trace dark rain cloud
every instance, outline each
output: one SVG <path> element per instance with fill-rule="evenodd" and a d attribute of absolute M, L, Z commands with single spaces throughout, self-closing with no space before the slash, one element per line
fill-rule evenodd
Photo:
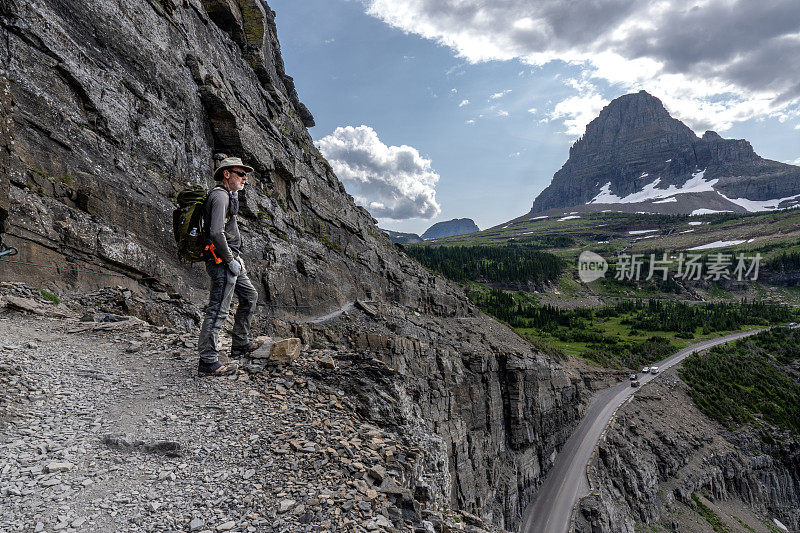
<path fill-rule="evenodd" d="M 392 25 L 451 46 L 468 59 L 475 61 L 492 59 L 531 58 L 537 62 L 553 59 L 573 60 L 603 53 L 614 53 L 627 60 L 646 58 L 661 63 L 660 71 L 649 74 L 654 82 L 663 74 L 681 74 L 692 80 L 715 83 L 713 91 L 735 93 L 737 98 L 768 94 L 776 106 L 800 98 L 800 5 L 797 0 L 728 0 L 653 2 L 649 0 L 608 0 L 586 1 L 563 0 L 363 0 L 367 12 Z M 641 81 L 641 73 L 630 73 L 632 77 Z"/>
<path fill-rule="evenodd" d="M 605 44 L 622 55 L 631 58 L 647 57 L 663 63 L 665 72 L 691 74 L 698 77 L 712 76 L 752 91 L 770 90 L 785 98 L 797 96 L 797 81 L 800 70 L 800 4 L 795 0 L 765 2 L 748 0 L 735 2 L 715 1 L 702 6 L 672 11 L 657 23 L 657 31 L 642 30 L 633 32 L 621 41 L 608 40 Z"/>

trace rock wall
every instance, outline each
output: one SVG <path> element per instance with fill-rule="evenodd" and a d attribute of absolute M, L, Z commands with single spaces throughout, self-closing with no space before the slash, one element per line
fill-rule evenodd
<path fill-rule="evenodd" d="M 592 494 L 580 500 L 577 516 L 576 532 L 635 532 L 637 524 L 660 525 L 671 531 L 695 531 L 685 521 L 685 507 L 696 508 L 693 496 L 708 500 L 710 506 L 731 501 L 768 523 L 777 518 L 794 532 L 800 528 L 800 448 L 796 439 L 788 435 L 772 434 L 780 444 L 767 444 L 756 430 L 745 428 L 733 433 L 708 418 L 696 408 L 686 392 L 686 385 L 672 371 L 635 396 L 634 400 L 619 411 L 609 428 L 589 469 Z M 741 530 L 734 518 L 729 530 Z M 725 513 L 720 512 L 721 519 L 726 520 Z"/>
<path fill-rule="evenodd" d="M 356 206 L 315 146 L 305 127 L 314 123 L 283 67 L 272 10 L 259 0 L 6 0 L 0 3 L 2 75 L 9 81 L 2 112 L 10 116 L 15 135 L 0 172 L 10 180 L 8 240 L 20 249 L 19 259 L 33 264 L 24 267 L 0 262 L 0 277 L 61 291 L 119 285 L 135 293 L 150 291 L 181 293 L 201 302 L 207 281 L 202 266 L 179 263 L 171 233 L 172 196 L 189 182 L 209 185 L 214 158 L 221 153 L 240 156 L 257 170 L 241 199 L 241 223 L 247 268 L 260 293 L 257 331 L 303 335 L 305 342 L 335 342 L 338 347 L 357 346 L 383 365 L 379 371 L 355 367 L 352 383 L 340 384 L 358 398 L 364 417 L 413 430 L 423 444 L 419 472 L 420 500 L 432 506 L 454 506 L 511 528 L 581 413 L 583 385 L 548 356 L 536 353 L 510 331 L 477 312 L 457 287 L 435 276 L 395 248 L 365 209 Z M 308 326 L 350 308 L 355 300 L 373 302 L 362 307 L 373 312 L 345 313 L 336 329 Z"/>
<path fill-rule="evenodd" d="M 339 372 L 334 376 L 317 376 L 344 390 L 346 397 L 353 398 L 362 417 L 414 439 L 421 450 L 428 450 L 416 477 L 409 482 L 418 503 L 435 508 L 447 503 L 509 529 L 515 527 L 522 511 L 533 498 L 545 472 L 549 470 L 559 448 L 581 415 L 580 401 L 585 389 L 567 376 L 562 367 L 541 355 L 531 354 L 529 346 L 518 337 L 502 335 L 505 328 L 478 316 L 437 317 L 395 307 L 381 309 L 382 323 L 370 321 L 356 313 L 323 326 L 311 326 L 316 338 L 336 339 L 342 337 L 351 341 L 353 352 L 338 356 Z"/>
<path fill-rule="evenodd" d="M 13 121 L 9 113 L 11 106 L 11 94 L 9 81 L 7 77 L 0 71 L 0 169 L 5 169 L 9 168 L 9 162 L 13 139 L 12 132 Z M 6 230 L 6 222 L 9 212 L 9 197 L 10 183 L 6 172 L 0 172 L 0 239 Z"/>

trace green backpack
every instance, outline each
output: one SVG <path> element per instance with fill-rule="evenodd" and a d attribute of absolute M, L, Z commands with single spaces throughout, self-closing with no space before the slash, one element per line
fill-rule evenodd
<path fill-rule="evenodd" d="M 207 255 L 206 248 L 208 239 L 207 230 L 205 226 L 204 207 L 209 191 L 201 185 L 191 185 L 178 193 L 176 199 L 177 208 L 173 212 L 173 231 L 180 258 L 192 263 L 206 260 Z"/>

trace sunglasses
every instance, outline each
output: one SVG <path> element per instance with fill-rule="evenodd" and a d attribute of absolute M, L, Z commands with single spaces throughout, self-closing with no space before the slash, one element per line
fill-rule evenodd
<path fill-rule="evenodd" d="M 230 170 L 231 173 L 235 174 L 240 177 L 244 177 L 248 174 L 247 173 L 242 171 L 236 170 Z"/>

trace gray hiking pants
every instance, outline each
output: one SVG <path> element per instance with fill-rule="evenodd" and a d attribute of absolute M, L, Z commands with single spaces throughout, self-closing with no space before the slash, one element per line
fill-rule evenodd
<path fill-rule="evenodd" d="M 206 308 L 198 343 L 198 349 L 201 361 L 208 363 L 212 363 L 218 360 L 219 344 L 219 333 L 228 315 L 234 292 L 239 300 L 239 305 L 234 318 L 234 325 L 232 333 L 232 348 L 247 347 L 250 342 L 250 327 L 258 297 L 258 293 L 244 270 L 239 276 L 234 276 L 224 263 L 216 264 L 212 262 L 206 262 L 206 269 L 211 279 L 209 304 Z"/>

